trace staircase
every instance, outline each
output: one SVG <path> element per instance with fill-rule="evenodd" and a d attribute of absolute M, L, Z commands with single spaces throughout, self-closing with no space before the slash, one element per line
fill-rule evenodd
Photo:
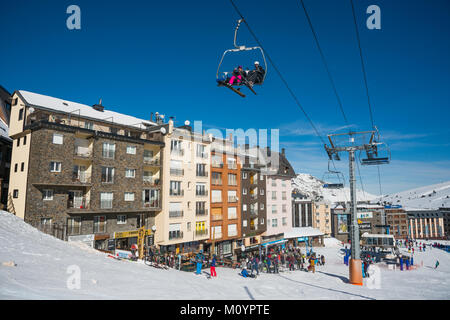
<path fill-rule="evenodd" d="M 13 199 L 11 193 L 8 194 L 7 211 L 9 212 L 15 215 L 16 215 L 15 207 L 14 206 Z"/>

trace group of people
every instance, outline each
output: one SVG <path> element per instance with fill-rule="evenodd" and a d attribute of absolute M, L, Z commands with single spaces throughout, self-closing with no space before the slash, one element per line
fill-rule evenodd
<path fill-rule="evenodd" d="M 290 249 L 279 249 L 273 250 L 265 254 L 261 254 L 261 256 L 257 253 L 250 254 L 243 258 L 241 264 L 242 269 L 241 274 L 244 277 L 255 277 L 261 272 L 278 274 L 282 270 L 287 270 L 291 271 L 300 270 L 309 272 L 310 271 L 314 273 L 316 266 L 325 265 L 325 257 L 322 255 L 317 255 L 312 251 L 305 255 L 299 248 L 292 248 Z M 308 261 L 309 265 L 306 265 Z"/>
<path fill-rule="evenodd" d="M 263 67 L 261 67 L 258 61 L 254 61 L 254 70 L 248 70 L 244 71 L 242 67 L 243 66 L 239 66 L 232 71 L 232 76 L 224 81 L 231 85 L 235 84 L 239 84 L 245 80 L 251 86 L 262 83 L 264 77 L 265 71 Z"/>

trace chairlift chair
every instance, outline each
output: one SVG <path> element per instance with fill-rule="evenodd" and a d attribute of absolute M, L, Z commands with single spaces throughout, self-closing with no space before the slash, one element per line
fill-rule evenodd
<path fill-rule="evenodd" d="M 368 158 L 361 159 L 361 164 L 364 165 L 375 165 L 386 164 L 390 163 L 390 157 L 391 159 L 390 150 L 386 144 L 381 142 L 374 142 L 365 150 L 367 157 Z"/>
<path fill-rule="evenodd" d="M 330 170 L 329 163 L 328 161 L 328 171 L 324 173 L 323 178 L 322 176 L 322 181 L 324 181 L 323 188 L 332 189 L 340 189 L 344 188 L 344 183 L 345 179 L 343 174 L 341 172 L 337 171 Z M 326 182 L 331 180 L 331 183 Z"/>
<path fill-rule="evenodd" d="M 247 86 L 256 96 L 256 92 L 253 90 L 253 86 L 258 85 L 262 85 L 265 79 L 267 72 L 267 64 L 264 52 L 261 47 L 257 46 L 249 47 L 244 46 L 246 45 L 236 45 L 237 34 L 241 23 L 244 19 L 240 19 L 237 23 L 234 34 L 234 48 L 226 50 L 223 54 L 219 63 L 216 74 L 216 79 L 218 86 L 222 86 L 226 87 L 230 89 L 242 97 L 246 97 L 244 93 L 240 92 L 240 88 L 237 89 L 233 87 L 239 87 L 243 85 Z M 243 51 L 253 51 L 255 50 L 261 52 L 262 59 L 264 63 L 264 72 L 263 77 L 260 82 L 251 83 L 245 78 L 248 76 L 249 70 L 246 70 L 241 74 L 243 79 L 239 82 L 237 81 L 232 84 L 228 83 L 229 79 L 229 75 L 233 73 L 232 71 L 221 71 L 221 67 L 225 57 L 227 55 Z"/>

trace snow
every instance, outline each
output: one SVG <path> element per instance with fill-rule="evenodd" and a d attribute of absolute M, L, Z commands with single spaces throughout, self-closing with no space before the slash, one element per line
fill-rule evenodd
<path fill-rule="evenodd" d="M 319 254 L 326 255 L 326 266 L 317 266 L 315 274 L 298 271 L 289 272 L 285 271 L 278 274 L 262 274 L 255 279 L 245 279 L 237 275 L 239 270 L 217 267 L 218 278 L 209 279 L 204 275 L 197 276 L 189 272 L 156 269 L 141 263 L 114 260 L 103 253 L 88 248 L 81 244 L 65 242 L 42 233 L 11 214 L 0 211 L 0 299 L 152 299 L 161 300 L 170 299 L 207 300 L 290 299 L 450 299 L 450 255 L 443 250 L 435 249 L 415 253 L 415 262 L 419 267 L 415 270 L 401 272 L 388 269 L 380 264 L 381 280 L 380 289 L 370 289 L 365 281 L 365 286 L 354 286 L 345 282 L 348 277 L 348 268 L 343 264 L 341 243 L 335 239 L 329 238 L 325 239 L 326 247 L 313 249 Z M 81 274 L 81 285 L 79 289 L 69 289 L 67 285 L 70 267 L 75 265 L 79 267 Z M 2 262 L 13 261 L 17 266 L 3 266 Z M 437 258 L 441 264 L 437 270 L 433 269 Z"/>
<path fill-rule="evenodd" d="M 37 107 L 43 107 L 49 109 L 70 113 L 73 117 L 80 116 L 98 120 L 104 120 L 119 124 L 141 128 L 143 123 L 152 125 L 156 125 L 156 123 L 150 121 L 137 118 L 105 109 L 101 111 L 96 110 L 91 106 L 86 105 L 57 98 L 21 90 L 18 90 L 28 104 Z"/>
<path fill-rule="evenodd" d="M 395 205 L 402 205 L 406 210 L 421 209 L 430 209 L 434 210 L 440 207 L 450 207 L 450 181 L 422 187 L 397 193 L 383 197 L 382 200 Z M 376 201 L 380 200 L 379 197 Z"/>
<path fill-rule="evenodd" d="M 331 189 L 323 188 L 324 182 L 317 178 L 309 174 L 299 173 L 296 177 L 292 179 L 292 188 L 297 190 L 313 199 L 323 197 L 323 201 L 327 203 L 346 202 L 350 201 L 350 189 L 344 185 L 344 188 L 340 189 Z M 368 201 L 373 200 L 377 198 L 377 196 L 368 193 L 361 190 L 357 189 L 357 201 Z"/>
<path fill-rule="evenodd" d="M 0 118 L 0 136 L 4 137 L 5 138 L 9 141 L 13 141 L 12 140 L 9 136 L 9 128 L 7 124 Z"/>

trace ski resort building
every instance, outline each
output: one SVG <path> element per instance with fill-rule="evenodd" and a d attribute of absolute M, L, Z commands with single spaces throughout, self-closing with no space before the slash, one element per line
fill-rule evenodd
<path fill-rule="evenodd" d="M 407 210 L 408 222 L 408 231 L 411 239 L 442 239 L 446 238 L 446 232 L 444 222 L 444 212 L 440 210 Z"/>
<path fill-rule="evenodd" d="M 10 200 L 8 206 L 13 208 L 16 215 L 32 225 L 65 240 L 83 239 L 94 244 L 97 249 L 129 248 L 137 239 L 137 230 L 143 226 L 151 235 L 151 227 L 155 225 L 155 218 L 163 209 L 161 200 L 161 156 L 164 146 L 161 137 L 147 131 L 157 123 L 107 110 L 101 103 L 91 106 L 25 91 L 15 91 L 12 97 L 12 103 L 9 135 L 13 140 L 12 167 L 9 186 Z"/>
<path fill-rule="evenodd" d="M 12 144 L 12 140 L 9 136 L 9 122 L 11 107 L 11 96 L 9 92 L 4 88 L 0 85 L 0 209 L 7 210 L 13 210 L 13 208 L 7 208 L 8 193 L 9 181 L 10 170 L 11 164 Z"/>
<path fill-rule="evenodd" d="M 405 210 L 401 208 L 395 208 L 391 209 L 385 208 L 386 220 L 387 225 L 389 225 L 390 234 L 394 235 L 396 239 L 404 239 L 408 238 L 408 218 L 407 214 Z"/>

